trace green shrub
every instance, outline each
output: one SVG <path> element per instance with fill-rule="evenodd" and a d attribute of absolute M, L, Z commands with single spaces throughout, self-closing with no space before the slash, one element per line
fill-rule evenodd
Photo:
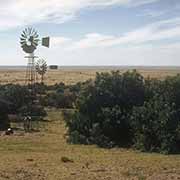
<path fill-rule="evenodd" d="M 7 130 L 8 127 L 10 127 L 9 118 L 8 120 L 9 107 L 9 103 L 6 101 L 2 99 L 0 99 L 0 130 Z"/>
<path fill-rule="evenodd" d="M 78 95 L 80 90 L 81 84 L 82 83 L 78 83 L 74 85 L 71 85 L 67 86 L 63 83 L 58 83 L 60 84 L 56 84 L 53 86 L 47 87 L 48 91 L 46 95 L 40 98 L 41 104 L 45 106 L 59 108 L 73 108 L 73 106 Z"/>
<path fill-rule="evenodd" d="M 135 147 L 143 151 L 148 151 L 152 152 L 153 151 L 158 152 L 169 153 L 176 152 L 178 149 L 179 135 L 180 131 L 178 129 L 180 126 L 180 115 L 179 110 L 175 109 L 175 104 L 168 104 L 170 103 L 164 101 L 163 98 L 154 97 L 154 98 L 149 101 L 150 102 L 145 102 L 143 106 L 141 107 L 135 107 L 133 111 L 133 114 L 131 118 L 131 122 L 133 127 L 134 133 L 134 143 Z"/>
<path fill-rule="evenodd" d="M 164 80 L 151 79 L 149 78 L 145 79 L 139 74 L 136 71 L 128 72 L 122 74 L 118 71 L 114 72 L 108 73 L 97 73 L 95 81 L 89 81 L 81 85 L 81 89 L 76 102 L 76 110 L 73 115 L 66 119 L 66 123 L 69 131 L 69 141 L 73 143 L 96 144 L 102 147 L 109 147 L 118 146 L 122 147 L 131 145 L 143 151 L 167 153 L 172 153 L 180 151 L 180 75 L 173 77 L 168 77 Z"/>
<path fill-rule="evenodd" d="M 81 91 L 76 102 L 76 108 L 77 110 L 74 114 L 71 120 L 67 121 L 66 122 L 69 129 L 69 141 L 76 143 L 93 144 L 97 144 L 103 147 L 112 147 L 116 145 L 122 146 L 126 146 L 132 143 L 132 130 L 130 124 L 129 118 L 132 111 L 133 106 L 141 106 L 144 101 L 144 94 L 145 90 L 144 85 L 144 80 L 142 76 L 135 71 L 122 74 L 118 71 L 117 72 L 105 73 L 97 73 L 96 78 L 94 82 L 90 81 L 85 83 L 82 87 Z"/>
<path fill-rule="evenodd" d="M 33 95 L 32 97 L 32 94 L 28 88 L 27 86 L 16 85 L 12 84 L 8 84 L 6 85 L 1 85 L 0 88 L 0 98 L 9 103 L 8 109 L 9 109 L 7 113 L 6 111 L 6 114 L 10 113 L 11 114 L 20 114 L 24 116 L 24 115 L 37 116 L 44 117 L 46 114 L 46 110 L 45 112 L 44 107 L 38 104 L 38 97 L 37 95 Z M 41 84 L 37 84 L 35 85 L 36 89 L 39 89 L 39 92 L 36 92 L 37 94 L 41 92 L 41 93 L 45 91 L 46 87 L 45 85 Z"/>
<path fill-rule="evenodd" d="M 54 92 L 49 94 L 44 98 L 46 98 L 46 102 L 44 102 L 44 105 L 52 107 L 61 108 L 73 108 L 73 102 L 75 101 L 76 97 L 76 96 L 67 89 L 65 91 L 61 92 Z"/>
<path fill-rule="evenodd" d="M 25 86 L 9 84 L 7 85 L 5 85 L 0 88 L 0 97 L 6 101 L 10 102 L 11 106 L 10 105 L 11 113 L 14 112 L 14 113 L 18 111 L 19 109 L 30 101 L 30 94 L 28 90 Z"/>
<path fill-rule="evenodd" d="M 164 92 L 166 92 L 166 98 L 168 98 L 168 101 L 172 103 L 175 103 L 177 109 L 179 109 L 180 107 L 180 75 L 176 75 L 178 76 L 171 77 L 167 77 L 164 82 L 164 88 L 165 86 L 164 90 L 165 88 Z"/>
<path fill-rule="evenodd" d="M 28 104 L 26 105 L 21 107 L 21 109 L 19 111 L 22 117 L 23 116 L 28 116 L 41 117 L 45 117 L 47 114 L 43 106 L 38 105 L 34 104 L 35 105 L 29 104 Z"/>

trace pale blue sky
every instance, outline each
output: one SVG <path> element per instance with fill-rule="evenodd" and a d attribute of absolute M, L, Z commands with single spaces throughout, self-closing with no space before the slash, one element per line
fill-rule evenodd
<path fill-rule="evenodd" d="M 48 64 L 69 65 L 176 65 L 180 65 L 180 0 L 50 0 L 30 0 L 1 0 L 0 13 L 0 37 L 1 41 L 0 46 L 0 65 L 25 65 L 24 54 L 19 45 L 19 36 L 24 28 L 30 26 L 34 27 L 39 33 L 41 37 L 49 35 L 51 38 L 51 49 L 41 47 L 35 52 L 38 56 L 46 59 Z"/>

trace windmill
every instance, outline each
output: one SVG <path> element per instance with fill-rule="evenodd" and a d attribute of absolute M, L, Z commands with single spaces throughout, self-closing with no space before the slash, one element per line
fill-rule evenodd
<path fill-rule="evenodd" d="M 35 62 L 35 58 L 37 58 L 38 57 L 34 55 L 34 53 L 40 43 L 41 43 L 42 46 L 49 48 L 50 40 L 50 38 L 49 37 L 45 37 L 40 40 L 39 36 L 36 30 L 32 28 L 28 27 L 27 29 L 26 27 L 24 31 L 23 29 L 20 39 L 20 43 L 22 48 L 25 53 L 27 53 L 27 56 L 24 57 L 28 59 L 28 62 L 26 72 L 26 84 L 28 85 L 29 89 L 33 91 L 34 90 L 33 86 L 35 85 L 36 79 L 36 73 Z"/>
<path fill-rule="evenodd" d="M 26 117 L 25 115 L 24 123 L 25 131 L 30 131 L 28 130 L 32 129 L 31 124 L 31 119 L 32 121 L 31 115 L 32 117 L 35 108 L 39 106 L 38 103 L 38 101 L 35 89 L 36 77 L 36 71 L 35 62 L 35 58 L 38 58 L 34 54 L 35 51 L 40 44 L 45 47 L 49 47 L 49 43 L 50 39 L 49 37 L 45 37 L 41 39 L 40 39 L 38 34 L 36 30 L 32 28 L 29 27 L 24 30 L 23 29 L 20 39 L 20 43 L 22 48 L 25 53 L 27 53 L 27 56 L 24 57 L 28 59 L 28 62 L 26 72 L 26 84 L 30 93 L 29 95 L 31 100 L 30 102 L 25 105 Z"/>
<path fill-rule="evenodd" d="M 44 59 L 40 59 L 38 60 L 37 61 L 35 67 L 36 67 L 36 71 L 41 77 L 41 82 L 43 85 L 44 77 L 44 76 L 47 71 L 48 66 L 47 65 L 46 61 Z"/>

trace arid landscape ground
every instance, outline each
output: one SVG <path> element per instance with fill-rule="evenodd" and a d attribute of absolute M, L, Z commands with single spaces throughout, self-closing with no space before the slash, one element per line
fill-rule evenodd
<path fill-rule="evenodd" d="M 89 79 L 94 79 L 96 75 L 96 72 L 109 72 L 113 70 L 120 70 L 120 72 L 124 72 L 128 70 L 128 68 L 117 68 L 113 67 L 107 68 L 109 67 L 100 68 L 96 67 L 90 68 L 84 68 L 78 67 L 80 68 L 61 68 L 58 70 L 48 70 L 47 74 L 45 76 L 45 83 L 49 85 L 61 82 L 63 82 L 66 84 L 76 84 L 74 83 L 85 81 Z M 165 67 L 161 68 L 161 67 L 150 68 L 146 68 L 140 67 L 141 68 L 137 68 L 138 72 L 139 72 L 145 77 L 157 78 L 162 79 L 166 77 L 167 76 L 173 76 L 179 73 L 180 73 L 180 68 L 176 67 Z M 26 71 L 23 69 L 1 69 L 0 72 L 0 83 L 2 84 L 13 83 L 17 83 L 21 84 L 25 83 L 25 77 Z M 130 68 L 130 70 L 134 69 L 135 68 Z"/>
<path fill-rule="evenodd" d="M 18 133 L 12 136 L 1 136 L 0 141 L 0 179 L 4 180 L 8 179 L 13 180 L 89 180 L 119 180 L 123 179 L 146 180 L 155 180 L 180 179 L 180 155 L 165 155 L 145 153 L 132 150 L 113 148 L 112 150 L 99 148 L 95 146 L 73 145 L 67 144 L 65 139 L 66 129 L 64 125 L 62 114 L 59 110 L 51 109 L 48 112 L 47 122 L 42 122 L 42 128 L 40 132 L 29 134 Z"/>
<path fill-rule="evenodd" d="M 96 146 L 72 145 L 66 142 L 66 132 L 67 132 L 61 111 L 56 109 L 49 109 L 47 119 L 40 123 L 40 131 L 29 134 L 25 134 L 22 132 L 18 132 L 11 136 L 6 136 L 2 135 L 0 138 L 0 180 L 82 180 L 124 180 L 128 179 L 137 180 L 157 180 L 180 179 L 180 155 L 164 155 L 153 153 L 144 153 L 136 151 L 132 149 L 123 149 L 119 148 L 107 149 L 99 148 Z M 94 78 L 97 70 L 60 70 L 56 71 L 49 71 L 46 76 L 46 84 L 53 84 L 63 81 L 67 84 L 73 84 L 79 81 L 84 81 L 90 78 Z M 12 71 L 2 70 L 0 73 L 0 77 L 1 83 L 23 83 L 23 80 L 25 72 L 20 70 Z M 160 70 L 157 69 L 139 70 L 145 76 L 163 78 L 168 75 L 174 75 L 180 72 L 178 69 L 164 69 Z M 99 70 L 103 72 L 108 70 Z"/>

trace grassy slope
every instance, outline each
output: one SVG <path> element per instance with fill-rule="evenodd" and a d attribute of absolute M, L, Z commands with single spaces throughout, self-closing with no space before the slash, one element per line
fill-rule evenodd
<path fill-rule="evenodd" d="M 180 177 L 180 156 L 178 155 L 165 156 L 165 155 L 142 153 L 130 150 L 122 149 L 115 149 L 109 150 L 97 148 L 96 146 L 70 145 L 66 143 L 64 136 L 66 131 L 61 113 L 54 110 L 50 110 L 48 118 L 49 122 L 46 124 L 45 129 L 42 129 L 40 133 L 27 134 L 23 136 L 13 136 L 9 137 L 3 136 L 0 139 L 0 179 L 7 180 L 5 179 L 16 180 L 89 180 L 108 180 L 131 179 L 139 179 L 137 180 L 150 179 L 154 180 L 159 179 L 175 179 Z M 73 160 L 73 163 L 69 162 L 65 163 L 60 160 L 64 156 Z"/>

